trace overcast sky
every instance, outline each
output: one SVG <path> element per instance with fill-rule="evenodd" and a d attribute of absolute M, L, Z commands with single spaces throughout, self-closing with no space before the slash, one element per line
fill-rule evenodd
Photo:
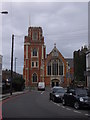
<path fill-rule="evenodd" d="M 24 53 L 24 36 L 28 34 L 28 28 L 29 26 L 36 27 L 42 27 L 43 31 L 43 34 L 46 47 L 46 52 L 49 53 L 53 48 L 55 42 L 57 48 L 65 58 L 68 57 L 70 58 L 73 57 L 73 51 L 80 49 L 81 47 L 88 44 L 88 2 L 63 2 L 53 2 L 42 3 L 40 2 L 36 3 L 24 2 L 25 3 L 19 2 L 14 2 L 6 3 L 6 2 L 2 4 L 2 10 L 6 10 L 10 13 L 7 15 L 2 15 L 2 51 L 0 48 L 0 54 L 4 55 L 3 56 L 3 68 L 6 69 L 10 69 L 11 53 L 11 38 L 13 33 L 15 35 L 14 54 L 14 60 L 16 56 L 17 58 L 17 72 L 22 73 L 23 71 L 23 65 L 24 59 L 23 61 Z"/>

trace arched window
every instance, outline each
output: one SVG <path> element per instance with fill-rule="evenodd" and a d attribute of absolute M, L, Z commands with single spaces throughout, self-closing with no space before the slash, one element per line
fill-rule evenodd
<path fill-rule="evenodd" d="M 35 82 L 37 82 L 37 74 L 35 72 L 32 77 L 32 81 Z"/>
<path fill-rule="evenodd" d="M 59 75 L 63 75 L 63 64 L 60 60 L 59 63 Z"/>
<path fill-rule="evenodd" d="M 33 50 L 33 56 L 37 56 L 37 49 L 35 47 Z"/>
<path fill-rule="evenodd" d="M 47 74 L 50 75 L 51 75 L 51 63 L 48 63 L 47 68 Z"/>
<path fill-rule="evenodd" d="M 54 75 L 58 75 L 58 63 L 55 59 L 52 64 L 52 74 Z"/>

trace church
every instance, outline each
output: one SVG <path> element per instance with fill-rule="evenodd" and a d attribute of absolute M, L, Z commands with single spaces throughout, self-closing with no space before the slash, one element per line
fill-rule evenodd
<path fill-rule="evenodd" d="M 65 87 L 69 85 L 73 78 L 73 59 L 69 58 L 65 59 L 58 49 L 57 50 L 56 44 L 54 44 L 54 48 L 52 50 L 49 54 L 46 54 L 46 46 L 44 44 L 44 39 L 43 32 L 41 27 L 29 27 L 28 30 L 28 36 L 25 36 L 24 43 L 24 64 L 23 73 L 23 77 L 25 80 L 25 86 L 28 87 L 37 87 L 38 82 L 45 82 L 45 86 L 51 86 L 49 87 L 58 86 L 65 86 Z"/>

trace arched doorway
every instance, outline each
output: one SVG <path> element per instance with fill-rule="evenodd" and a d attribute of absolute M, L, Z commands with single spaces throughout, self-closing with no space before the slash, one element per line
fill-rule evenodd
<path fill-rule="evenodd" d="M 53 79 L 51 82 L 51 87 L 58 86 L 59 86 L 59 80 L 57 79 Z"/>

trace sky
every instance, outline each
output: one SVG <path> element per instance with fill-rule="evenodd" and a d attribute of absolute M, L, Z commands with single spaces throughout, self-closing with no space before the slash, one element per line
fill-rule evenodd
<path fill-rule="evenodd" d="M 53 48 L 55 42 L 57 48 L 65 58 L 72 58 L 73 56 L 73 52 L 76 50 L 80 49 L 82 46 L 87 45 L 88 45 L 88 2 L 3 2 L 1 6 L 2 6 L 2 10 L 7 10 L 8 12 L 8 14 L 6 15 L 2 15 L 2 20 L 0 25 L 2 26 L 2 29 L 0 27 L 0 31 L 2 30 L 2 41 L 0 41 L 0 44 L 2 44 L 2 49 L 0 46 L 0 53 L 3 57 L 3 69 L 12 69 L 10 68 L 11 60 L 11 54 L 12 34 L 14 34 L 15 35 L 14 40 L 14 63 L 15 61 L 15 57 L 17 57 L 16 65 L 16 69 L 18 73 L 23 73 L 24 53 L 24 36 L 27 36 L 28 34 L 28 27 L 32 26 L 33 27 L 42 27 L 43 31 L 43 34 L 46 47 L 46 53 L 48 54 Z"/>

